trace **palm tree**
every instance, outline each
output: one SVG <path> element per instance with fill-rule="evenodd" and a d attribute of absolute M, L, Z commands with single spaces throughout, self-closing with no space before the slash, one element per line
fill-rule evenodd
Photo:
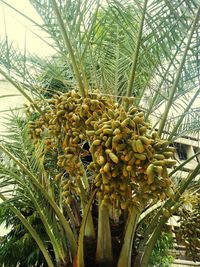
<path fill-rule="evenodd" d="M 133 1 L 104 1 L 92 0 L 82 1 L 30 0 L 32 4 L 43 20 L 44 24 L 40 25 L 29 18 L 18 10 L 14 10 L 25 17 L 51 37 L 52 42 L 42 39 L 55 49 L 55 57 L 49 60 L 20 53 L 7 39 L 1 42 L 1 63 L 0 73 L 19 90 L 30 103 L 22 115 L 14 114 L 10 124 L 9 134 L 0 145 L 3 157 L 0 168 L 1 180 L 1 188 L 0 197 L 3 201 L 3 208 L 9 209 L 34 241 L 44 258 L 47 266 L 115 266 L 119 267 L 148 266 L 153 247 L 164 229 L 168 220 L 184 202 L 181 196 L 189 188 L 191 194 L 197 195 L 198 191 L 192 183 L 199 173 L 200 167 L 199 163 L 186 179 L 177 182 L 176 175 L 195 155 L 178 165 L 173 158 L 174 151 L 173 142 L 179 137 L 187 133 L 194 134 L 199 131 L 198 109 L 193 110 L 192 106 L 199 93 L 199 62 L 198 58 L 199 42 L 199 21 L 200 5 L 198 1 Z M 27 213 L 27 207 L 43 226 L 39 229 Z M 141 224 L 149 217 L 149 225 L 142 230 Z M 13 9 L 6 1 L 0 0 L 6 5 Z"/>

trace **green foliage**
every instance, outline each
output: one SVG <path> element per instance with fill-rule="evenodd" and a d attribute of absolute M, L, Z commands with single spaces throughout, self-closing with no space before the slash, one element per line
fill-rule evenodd
<path fill-rule="evenodd" d="M 14 115 L 10 120 L 9 129 L 7 139 L 9 136 L 9 142 L 6 142 L 6 146 L 10 151 L 14 160 L 6 160 L 6 155 L 4 161 L 0 163 L 0 172 L 1 188 L 5 188 L 1 193 L 1 199 L 2 197 L 2 193 L 6 192 L 4 200 L 1 205 L 1 211 L 2 213 L 1 222 L 6 222 L 6 225 L 11 226 L 11 231 L 5 237 L 2 243 L 1 258 L 2 262 L 11 264 L 14 258 L 14 262 L 21 261 L 26 262 L 27 266 L 31 266 L 32 262 L 37 263 L 39 261 L 44 263 L 44 258 L 34 240 L 35 239 L 33 235 L 27 232 L 27 227 L 22 222 L 18 215 L 9 212 L 13 205 L 20 213 L 28 224 L 32 226 L 42 241 L 47 253 L 57 257 L 54 253 L 63 253 L 64 249 L 66 249 L 66 245 L 62 243 L 64 238 L 58 237 L 63 234 L 54 217 L 48 203 L 44 199 L 42 195 L 31 181 L 29 175 L 37 175 L 38 182 L 42 184 L 51 196 L 53 191 L 54 184 L 50 185 L 49 181 L 46 180 L 48 175 L 45 171 L 43 161 L 43 152 L 42 145 L 36 149 L 30 139 L 26 122 L 18 115 Z M 16 241 L 19 242 L 19 248 L 26 245 L 25 255 L 23 256 L 14 249 L 16 245 Z M 9 257 L 8 256 L 10 252 L 10 256 L 14 253 L 14 257 Z M 51 251 L 53 246 L 54 252 Z M 64 259 L 64 256 L 59 256 Z M 54 225 L 52 229 L 52 224 Z"/>
<path fill-rule="evenodd" d="M 164 232 L 162 232 L 161 235 L 157 241 L 151 255 L 149 266 L 154 267 L 170 267 L 172 264 L 174 259 L 173 256 L 169 255 L 170 249 L 174 248 L 173 247 L 173 238 L 171 234 Z"/>
<path fill-rule="evenodd" d="M 9 232 L 5 236 L 1 237 L 0 244 L 0 262 L 6 267 L 14 267 L 18 266 L 21 267 L 44 266 L 48 266 L 40 250 L 36 244 L 32 237 L 26 230 L 23 225 L 17 217 L 12 213 L 10 211 L 6 205 L 1 205 L 0 214 L 1 222 L 6 222 L 6 226 L 10 228 Z M 35 229 L 39 233 L 43 240 L 48 239 L 43 226 L 40 219 L 35 212 L 26 206 L 19 208 L 26 218 L 33 223 Z M 51 244 L 48 242 L 49 246 Z M 51 249 L 51 246 L 48 248 Z"/>
<path fill-rule="evenodd" d="M 199 193 L 193 194 L 189 191 L 188 196 L 186 193 L 183 199 L 183 204 L 180 208 L 178 213 L 180 217 L 179 219 L 180 227 L 178 230 L 179 237 L 180 235 L 181 242 L 186 248 L 186 256 L 190 258 L 195 261 L 199 261 L 200 259 L 200 195 Z"/>

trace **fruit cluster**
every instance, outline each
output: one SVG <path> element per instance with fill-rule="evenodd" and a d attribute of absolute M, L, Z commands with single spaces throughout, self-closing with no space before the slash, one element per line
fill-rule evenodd
<path fill-rule="evenodd" d="M 150 133 L 150 127 L 149 123 L 145 122 L 144 114 L 134 106 L 130 107 L 126 112 L 123 105 L 116 103 L 110 98 L 94 93 L 83 99 L 75 90 L 67 93 L 57 96 L 49 100 L 46 112 L 34 121 L 30 123 L 30 129 L 32 137 L 37 141 L 44 136 L 46 145 L 46 149 L 53 149 L 58 151 L 57 164 L 61 171 L 67 173 L 74 183 L 80 180 L 87 170 L 93 171 L 93 178 L 90 184 L 98 189 L 98 193 L 106 201 L 122 209 L 126 209 L 130 203 L 141 203 L 150 199 L 164 199 L 170 190 L 171 182 L 167 172 L 167 167 L 172 166 L 177 162 L 169 158 L 173 157 L 174 148 L 169 146 L 168 142 L 160 139 L 156 132 Z M 92 161 L 89 165 L 85 167 L 82 160 L 89 152 L 92 157 Z M 89 151 L 84 150 L 83 146 L 86 141 L 89 145 Z"/>

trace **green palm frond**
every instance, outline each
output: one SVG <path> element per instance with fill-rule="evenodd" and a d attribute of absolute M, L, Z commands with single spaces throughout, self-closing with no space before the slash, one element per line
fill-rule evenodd
<path fill-rule="evenodd" d="M 114 0 L 112 3 L 99 5 L 93 1 L 79 2 L 68 1 L 61 3 L 58 7 L 65 26 L 70 36 L 70 41 L 77 59 L 78 64 L 82 66 L 80 70 L 83 74 L 83 79 L 89 79 L 88 83 L 91 88 L 97 88 L 108 93 L 122 95 L 126 92 L 130 75 L 130 71 L 136 43 L 137 33 L 141 17 L 143 4 L 137 1 L 134 6 L 127 1 L 120 2 Z M 157 99 L 154 105 L 154 109 L 157 109 L 157 105 L 167 99 L 169 92 L 174 80 L 174 74 L 178 68 L 186 37 L 194 15 L 197 4 L 194 0 L 190 4 L 183 2 L 175 1 L 171 3 L 168 1 L 147 2 L 147 10 L 145 16 L 144 27 L 140 46 L 139 57 L 136 72 L 133 93 L 136 97 L 136 102 L 141 105 L 142 103 L 141 98 L 147 98 L 149 94 L 152 96 L 152 90 L 156 84 L 160 83 L 170 63 L 170 67 L 165 78 L 165 82 L 159 90 L 154 89 L 153 96 Z M 69 51 L 67 50 L 63 56 L 63 43 L 60 30 L 57 24 L 51 1 L 32 1 L 33 5 L 44 21 L 44 28 L 59 44 L 61 55 L 65 62 L 70 62 Z M 197 73 L 194 69 L 198 69 L 198 42 L 198 30 L 195 30 L 194 36 L 187 59 L 177 86 L 177 92 L 175 98 L 184 91 L 188 89 L 188 84 L 196 84 Z M 70 77 L 74 80 L 73 71 L 67 71 L 69 76 L 62 76 L 61 81 Z M 51 65 L 52 70 L 57 70 L 56 65 Z M 99 15 L 93 16 L 97 10 Z M 91 5 L 94 8 L 89 12 Z M 151 97 L 148 104 L 151 106 Z M 77 17 L 71 14 L 79 14 Z M 74 86 L 76 86 L 74 82 L 70 82 Z M 172 55 L 176 55 L 175 59 Z M 37 86 L 36 90 L 40 90 Z"/>
<path fill-rule="evenodd" d="M 29 204 L 37 213 L 44 226 L 44 230 L 51 241 L 57 261 L 57 262 L 66 260 L 67 247 L 65 237 L 63 240 L 63 233 L 49 206 L 48 202 L 45 201 L 42 194 L 37 190 L 29 178 L 28 172 L 23 170 L 23 169 L 16 171 L 16 164 L 11 159 L 6 165 L 2 164 L 0 165 L 1 179 L 0 189 L 2 187 L 1 194 L 9 196 L 9 204 L 13 204 L 19 208 L 21 203 L 26 203 L 26 208 L 29 202 Z M 31 172 L 38 176 L 38 180 L 53 199 L 54 189 L 50 184 L 49 178 L 44 166 L 43 148 L 42 144 L 37 149 L 30 145 L 30 138 L 29 138 L 27 126 L 23 119 L 15 115 L 14 114 L 8 125 L 13 127 L 9 129 L 9 135 L 5 138 L 9 138 L 9 142 L 5 142 L 7 148 L 18 161 L 29 169 L 29 172 Z"/>
<path fill-rule="evenodd" d="M 8 221 L 9 221 L 8 225 L 10 229 L 7 235 L 1 238 L 0 247 L 0 259 L 1 263 L 5 265 L 5 267 L 15 267 L 19 262 L 19 258 L 21 259 L 20 266 L 26 265 L 27 266 L 31 266 L 38 262 L 38 264 L 43 264 L 47 267 L 45 260 L 37 246 L 32 238 L 28 235 L 26 230 L 20 222 L 18 218 L 12 213 L 8 207 L 8 205 L 3 205 L 0 210 L 1 214 L 1 218 L 4 217 Z M 39 232 L 43 239 L 47 240 L 44 232 L 41 226 L 42 226 L 37 216 L 30 213 L 31 209 L 28 210 L 27 207 L 22 211 L 28 218 L 32 217 L 32 223 L 37 232 Z"/>
<path fill-rule="evenodd" d="M 199 108 L 192 108 L 184 117 L 184 119 L 181 124 L 178 130 L 177 135 L 180 136 L 186 136 L 188 135 L 199 136 L 200 122 L 200 112 Z"/>

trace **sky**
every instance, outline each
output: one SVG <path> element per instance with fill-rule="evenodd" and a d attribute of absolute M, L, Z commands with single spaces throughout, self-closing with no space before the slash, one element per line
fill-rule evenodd
<path fill-rule="evenodd" d="M 4 39 L 7 35 L 9 41 L 13 42 L 18 47 L 23 50 L 25 46 L 27 51 L 35 53 L 42 56 L 47 56 L 53 53 L 53 49 L 48 46 L 38 37 L 32 32 L 34 32 L 43 37 L 40 29 L 39 29 L 28 20 L 11 9 L 1 2 L 0 3 L 0 40 Z M 29 0 L 3 0 L 7 3 L 13 7 L 24 13 L 29 17 L 35 21 L 41 24 L 41 19 L 33 7 L 29 2 Z"/>

